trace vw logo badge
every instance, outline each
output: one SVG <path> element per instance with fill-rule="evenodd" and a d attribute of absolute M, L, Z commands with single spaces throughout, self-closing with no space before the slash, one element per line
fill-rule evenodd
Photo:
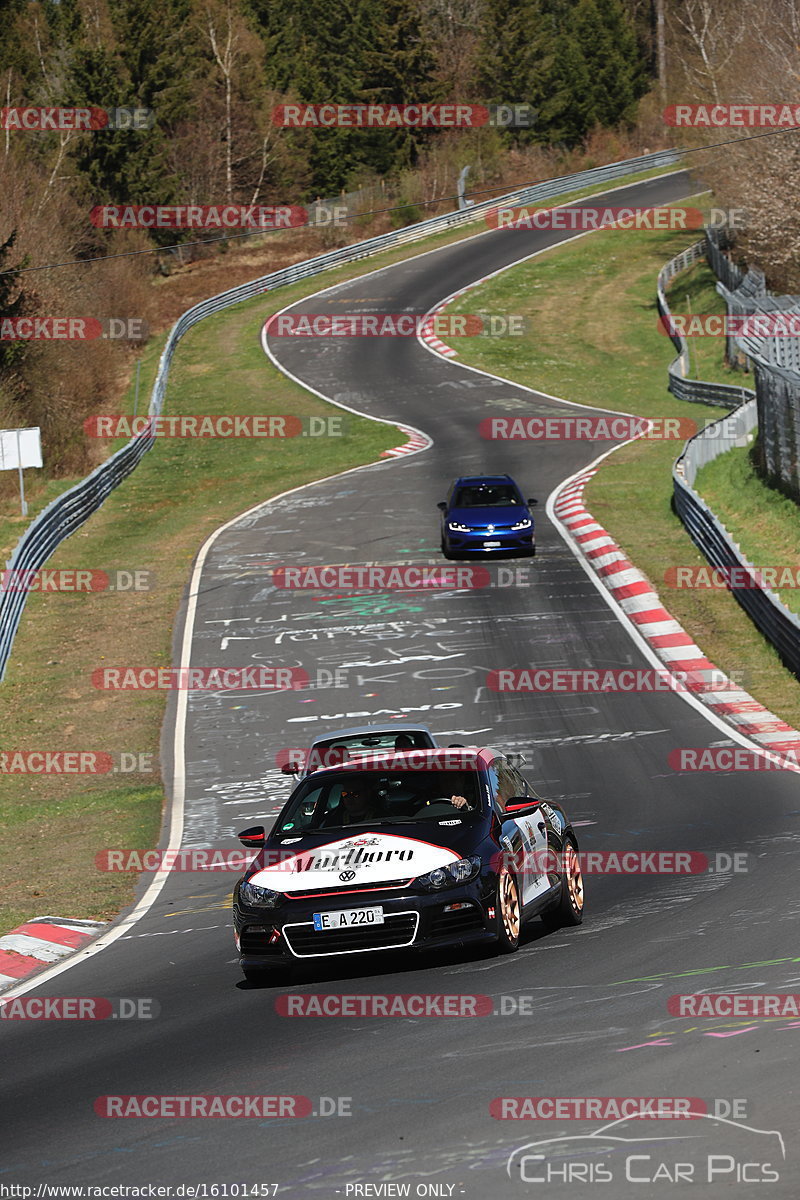
<path fill-rule="evenodd" d="M 339 879 L 344 882 L 352 881 L 355 877 L 355 871 L 351 870 L 346 870 L 339 873 Z"/>
<path fill-rule="evenodd" d="M 489 533 L 493 533 L 495 529 L 495 525 L 491 524 L 489 525 L 488 526 L 488 531 Z"/>

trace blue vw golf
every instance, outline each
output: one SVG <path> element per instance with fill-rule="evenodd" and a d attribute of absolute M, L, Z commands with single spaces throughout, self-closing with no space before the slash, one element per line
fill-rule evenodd
<path fill-rule="evenodd" d="M 443 555 L 448 559 L 470 552 L 491 554 L 506 553 L 535 554 L 535 527 L 530 508 L 538 503 L 535 499 L 525 500 L 514 480 L 508 475 L 459 477 L 452 486 L 447 500 L 439 503 L 438 508 L 442 511 L 441 547 Z"/>

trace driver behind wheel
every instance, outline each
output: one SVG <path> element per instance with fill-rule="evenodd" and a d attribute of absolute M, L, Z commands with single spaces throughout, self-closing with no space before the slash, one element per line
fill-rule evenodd
<path fill-rule="evenodd" d="M 449 772 L 445 778 L 436 778 L 426 781 L 418 793 L 417 800 L 421 808 L 429 807 L 437 802 L 448 803 L 452 804 L 456 809 L 472 809 L 473 786 L 470 775 L 466 773 L 455 773 Z"/>
<path fill-rule="evenodd" d="M 343 786 L 341 790 L 341 800 L 335 819 L 337 824 L 344 825 L 362 823 L 376 819 L 380 816 L 378 805 L 370 790 L 363 782 L 357 780 Z"/>

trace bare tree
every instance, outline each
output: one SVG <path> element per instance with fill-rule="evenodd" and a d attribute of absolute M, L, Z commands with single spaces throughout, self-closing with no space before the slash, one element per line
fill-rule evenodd
<path fill-rule="evenodd" d="M 665 19 L 664 0 L 654 0 L 656 32 L 656 59 L 660 101 L 663 109 L 667 104 L 667 77 Z"/>
<path fill-rule="evenodd" d="M 482 0 L 428 0 L 421 12 L 423 26 L 429 37 L 435 60 L 434 77 L 442 86 L 447 95 L 455 100 L 471 98 L 475 79 L 483 6 Z"/>
<path fill-rule="evenodd" d="M 230 1 L 223 5 L 208 6 L 205 11 L 204 18 L 205 27 L 214 59 L 223 78 L 225 113 L 225 187 L 226 199 L 229 204 L 233 197 L 232 150 L 232 97 L 233 75 L 238 57 L 239 38 L 234 29 L 234 18 Z"/>
<path fill-rule="evenodd" d="M 749 4 L 749 0 L 737 0 L 735 7 L 728 8 L 714 0 L 679 0 L 669 10 L 673 51 L 676 64 L 682 71 L 694 99 L 719 104 L 726 87 L 727 74 L 748 31 L 743 11 Z"/>

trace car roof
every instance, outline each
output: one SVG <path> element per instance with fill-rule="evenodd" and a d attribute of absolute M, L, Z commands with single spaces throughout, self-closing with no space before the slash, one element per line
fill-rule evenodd
<path fill-rule="evenodd" d="M 468 770 L 483 765 L 502 752 L 494 748 L 472 746 L 454 748 L 419 749 L 406 751 L 377 751 L 360 755 L 357 759 L 322 767 L 312 773 L 314 777 L 353 772 L 367 773 L 372 769 L 370 764 L 374 759 L 385 760 L 391 755 L 392 766 L 387 765 L 386 770 L 403 770 L 403 760 L 408 760 L 410 765 L 419 770 L 421 762 L 432 764 L 439 761 L 449 765 L 441 769 Z M 462 755 L 467 761 L 460 761 Z"/>
<path fill-rule="evenodd" d="M 358 726 L 321 733 L 313 739 L 312 745 L 319 741 L 326 741 L 342 737 L 348 737 L 362 735 L 392 733 L 400 734 L 406 731 L 424 732 L 433 738 L 431 731 L 427 726 L 421 724 L 397 721 L 379 724 Z"/>
<path fill-rule="evenodd" d="M 508 482 L 513 483 L 515 482 L 511 476 L 506 473 L 501 475 L 483 475 L 459 477 L 455 480 L 455 485 L 470 485 L 491 484 Z"/>

